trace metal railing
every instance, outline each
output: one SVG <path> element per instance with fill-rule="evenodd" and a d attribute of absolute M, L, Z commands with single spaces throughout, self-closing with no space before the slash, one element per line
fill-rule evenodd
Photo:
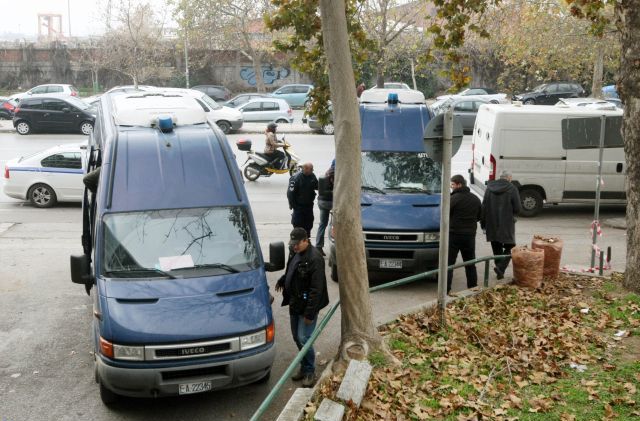
<path fill-rule="evenodd" d="M 279 393 L 287 380 L 292 374 L 295 368 L 300 362 L 309 349 L 314 343 L 335 313 L 340 303 L 340 299 L 332 306 L 317 326 L 308 340 L 287 368 L 269 394 L 263 401 L 250 420 L 253 421 L 258 421 L 268 408 Z M 509 255 L 499 255 L 497 256 L 487 256 L 464 262 L 448 266 L 448 270 L 452 270 L 470 265 L 485 262 L 484 269 L 483 285 L 486 289 L 488 286 L 490 263 L 493 260 L 500 260 L 512 257 Z M 438 274 L 438 269 L 428 271 L 377 286 L 369 288 L 369 292 L 374 292 L 399 286 L 408 284 Z"/>

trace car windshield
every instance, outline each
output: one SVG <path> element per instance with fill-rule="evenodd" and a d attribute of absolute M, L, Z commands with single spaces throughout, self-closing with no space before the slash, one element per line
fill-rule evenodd
<path fill-rule="evenodd" d="M 217 207 L 207 208 L 178 209 L 106 214 L 104 218 L 104 231 L 103 272 L 106 276 L 128 278 L 151 277 L 189 277 L 212 276 L 251 270 L 258 267 L 258 254 L 246 211 L 241 207 Z"/>
<path fill-rule="evenodd" d="M 90 108 L 90 106 L 85 102 L 77 98 L 73 97 L 69 97 L 64 99 L 66 100 L 66 101 L 75 107 L 82 110 L 86 110 Z"/>
<path fill-rule="evenodd" d="M 201 100 L 206 103 L 207 106 L 214 110 L 217 110 L 222 108 L 222 106 L 220 105 L 210 97 L 209 96 L 205 94 L 206 95 L 202 95 Z"/>
<path fill-rule="evenodd" d="M 362 186 L 364 190 L 386 192 L 393 190 L 410 193 L 439 193 L 441 189 L 441 167 L 423 152 L 370 152 L 362 152 Z"/>
<path fill-rule="evenodd" d="M 533 92 L 541 92 L 545 89 L 547 88 L 548 84 L 543 84 L 539 85 L 533 89 Z"/>

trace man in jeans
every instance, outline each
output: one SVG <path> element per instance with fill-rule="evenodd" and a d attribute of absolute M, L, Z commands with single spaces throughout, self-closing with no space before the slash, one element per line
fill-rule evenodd
<path fill-rule="evenodd" d="M 331 164 L 330 168 L 325 172 L 325 178 L 327 181 L 327 185 L 328 191 L 324 192 L 324 195 L 318 194 L 318 205 L 320 213 L 320 221 L 317 233 L 315 246 L 322 255 L 326 256 L 323 250 L 325 233 L 328 224 L 331 208 L 332 210 L 333 189 L 335 169 L 335 158 Z"/>
<path fill-rule="evenodd" d="M 291 230 L 289 246 L 294 251 L 290 255 L 285 274 L 278 280 L 275 289 L 283 292 L 283 299 L 282 306 L 289 306 L 290 321 L 292 336 L 299 350 L 305 345 L 315 328 L 320 310 L 327 306 L 329 302 L 326 281 L 324 260 L 321 254 L 311 245 L 305 229 L 298 227 Z M 315 382 L 315 350 L 311 347 L 302 359 L 300 369 L 291 378 L 295 381 L 302 380 L 302 387 L 312 387 Z"/>
<path fill-rule="evenodd" d="M 453 265 L 456 261 L 458 253 L 460 253 L 464 262 L 475 259 L 475 240 L 477 223 L 480 219 L 482 206 L 479 198 L 474 195 L 466 185 L 466 181 L 462 175 L 454 175 L 451 179 L 450 223 L 449 238 L 448 265 Z M 467 265 L 465 269 L 467 284 L 467 288 L 472 288 L 477 286 L 477 273 L 475 265 Z M 449 294 L 452 284 L 453 271 L 449 269 L 447 280 L 447 294 Z"/>
<path fill-rule="evenodd" d="M 291 221 L 293 227 L 301 227 L 305 229 L 309 238 L 311 235 L 311 230 L 313 226 L 314 218 L 313 210 L 316 193 L 318 186 L 318 181 L 313 171 L 313 164 L 307 162 L 302 165 L 302 170 L 290 178 L 287 196 L 289 204 L 289 208 L 293 211 Z"/>

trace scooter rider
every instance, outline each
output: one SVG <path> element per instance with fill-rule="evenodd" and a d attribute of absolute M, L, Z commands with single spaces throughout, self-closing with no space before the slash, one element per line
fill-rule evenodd
<path fill-rule="evenodd" d="M 274 164 L 275 167 L 279 169 L 283 168 L 285 154 L 281 151 L 277 149 L 283 146 L 283 142 L 278 142 L 276 135 L 277 123 L 269 123 L 265 131 L 266 136 L 264 153 L 270 160 L 269 164 Z"/>

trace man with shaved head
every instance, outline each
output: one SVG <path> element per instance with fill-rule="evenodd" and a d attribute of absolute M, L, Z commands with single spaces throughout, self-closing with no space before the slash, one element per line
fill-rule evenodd
<path fill-rule="evenodd" d="M 288 188 L 287 195 L 289 206 L 292 211 L 292 217 L 291 222 L 294 228 L 299 227 L 304 229 L 307 233 L 308 238 L 310 238 L 314 220 L 313 208 L 316 195 L 316 191 L 318 188 L 318 181 L 313 171 L 313 164 L 309 162 L 302 164 L 302 171 L 291 177 Z"/>

